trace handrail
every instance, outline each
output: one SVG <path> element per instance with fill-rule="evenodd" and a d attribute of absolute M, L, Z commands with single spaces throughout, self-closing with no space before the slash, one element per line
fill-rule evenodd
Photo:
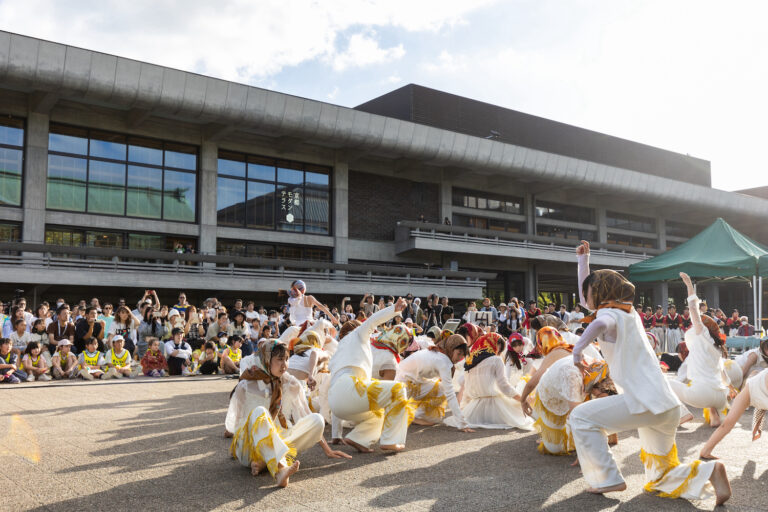
<path fill-rule="evenodd" d="M 497 274 L 490 272 L 458 271 L 419 267 L 406 267 L 360 264 L 338 263 L 320 261 L 290 260 L 271 258 L 215 255 L 192 253 L 177 253 L 170 251 L 159 251 L 67 246 L 25 242 L 0 242 L 0 251 L 33 253 L 68 254 L 84 256 L 141 260 L 181 261 L 188 262 L 226 264 L 268 267 L 288 267 L 296 269 L 319 270 L 335 270 L 351 272 L 374 273 L 405 276 L 414 275 L 433 277 L 446 277 L 460 279 L 493 279 Z"/>
<path fill-rule="evenodd" d="M 576 248 L 582 241 L 561 238 L 549 237 L 529 234 L 513 233 L 475 228 L 405 220 L 396 222 L 400 226 L 427 232 L 431 231 L 455 235 L 467 235 L 491 239 L 498 239 L 525 242 L 532 242 L 544 245 L 560 245 Z M 661 254 L 662 250 L 649 248 L 642 248 L 597 242 L 590 242 L 591 247 L 611 251 L 651 256 Z"/>
<path fill-rule="evenodd" d="M 231 264 L 226 266 L 186 265 L 179 262 L 169 263 L 151 263 L 131 261 L 122 261 L 116 258 L 111 260 L 102 260 L 56 257 L 47 253 L 39 257 L 30 257 L 19 255 L 0 255 L 0 268 L 15 267 L 23 265 L 29 268 L 39 268 L 53 270 L 63 270 L 74 269 L 88 271 L 131 272 L 171 272 L 177 274 L 184 274 L 204 276 L 225 276 L 251 278 L 303 279 L 336 282 L 364 282 L 371 283 L 425 285 L 440 287 L 476 287 L 485 285 L 485 281 L 478 279 L 449 279 L 444 276 L 436 277 L 417 277 L 413 275 L 378 275 L 372 272 L 362 273 L 336 273 L 326 270 L 314 272 L 283 268 L 250 268 L 238 267 Z"/>

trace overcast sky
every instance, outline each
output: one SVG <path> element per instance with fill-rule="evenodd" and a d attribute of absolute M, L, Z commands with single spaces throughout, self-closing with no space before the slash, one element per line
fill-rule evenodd
<path fill-rule="evenodd" d="M 763 152 L 768 116 L 768 16 L 768 1 L 521 0 L 517 1 L 471 0 L 334 0 L 330 1 L 266 0 L 212 1 L 0 0 L 0 29 L 187 70 L 351 107 L 408 83 L 415 83 L 712 161 L 713 186 L 728 190 L 768 185 L 768 164 Z"/>

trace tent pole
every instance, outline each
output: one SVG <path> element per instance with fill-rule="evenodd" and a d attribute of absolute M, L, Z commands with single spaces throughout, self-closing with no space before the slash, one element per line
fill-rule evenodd
<path fill-rule="evenodd" d="M 755 328 L 757 333 L 762 337 L 762 323 L 761 319 L 763 310 L 763 276 L 758 276 L 758 315 L 756 321 Z"/>
<path fill-rule="evenodd" d="M 757 304 L 758 300 L 757 291 L 757 276 L 753 276 L 753 311 L 754 315 L 753 318 L 753 322 L 756 327 L 757 324 L 758 310 L 758 306 Z"/>

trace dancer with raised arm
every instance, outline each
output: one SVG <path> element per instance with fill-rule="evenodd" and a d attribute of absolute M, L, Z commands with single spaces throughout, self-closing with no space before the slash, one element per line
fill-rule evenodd
<path fill-rule="evenodd" d="M 680 276 L 687 288 L 689 309 L 691 313 L 692 328 L 686 332 L 685 340 L 689 353 L 685 361 L 688 384 L 678 380 L 669 380 L 671 388 L 682 402 L 693 407 L 704 409 L 705 421 L 711 426 L 716 427 L 720 425 L 720 415 L 725 415 L 730 381 L 724 370 L 725 335 L 721 333 L 717 324 L 712 318 L 699 312 L 699 299 L 696 295 L 690 277 L 682 271 Z M 689 414 L 684 414 L 684 422 Z"/>
<path fill-rule="evenodd" d="M 344 442 L 362 453 L 372 453 L 371 445 L 379 440 L 382 450 L 396 452 L 404 450 L 408 424 L 413 420 L 413 405 L 408 400 L 404 383 L 391 381 L 381 381 L 372 378 L 372 356 L 370 338 L 376 327 L 387 322 L 400 315 L 407 305 L 404 299 L 400 298 L 394 305 L 378 311 L 342 339 L 329 364 L 331 383 L 328 396 L 331 411 L 337 418 L 354 422 L 357 426 L 344 438 Z M 398 325 L 388 330 L 383 330 L 380 338 L 395 346 L 407 345 L 411 340 L 411 334 L 404 326 Z"/>
<path fill-rule="evenodd" d="M 590 486 L 587 491 L 595 494 L 626 490 L 627 486 L 608 445 L 607 434 L 637 429 L 641 445 L 640 457 L 645 466 L 646 490 L 670 498 L 704 499 L 711 496 L 713 486 L 717 505 L 721 505 L 731 497 L 731 490 L 723 464 L 698 461 L 682 464 L 678 459 L 675 437 L 680 417 L 680 402 L 672 391 L 647 340 L 641 320 L 633 308 L 635 293 L 634 285 L 612 269 L 589 272 L 589 242 L 583 241 L 577 249 L 580 302 L 597 313 L 573 349 L 574 365 L 585 370 L 582 353 L 592 339 L 598 338 L 612 378 L 622 390 L 620 394 L 586 402 L 574 408 L 568 419 L 584 477 Z"/>

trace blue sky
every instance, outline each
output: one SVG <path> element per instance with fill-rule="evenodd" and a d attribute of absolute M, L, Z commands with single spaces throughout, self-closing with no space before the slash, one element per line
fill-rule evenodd
<path fill-rule="evenodd" d="M 756 0 L 739 2 L 628 0 L 411 1 L 337 0 L 326 2 L 294 0 L 164 1 L 0 0 L 0 29 L 197 72 L 351 107 L 408 83 L 415 83 L 713 161 L 713 185 L 727 190 L 768 185 L 768 165 L 763 157 L 764 120 L 768 118 L 768 32 L 764 26 L 768 3 Z"/>

